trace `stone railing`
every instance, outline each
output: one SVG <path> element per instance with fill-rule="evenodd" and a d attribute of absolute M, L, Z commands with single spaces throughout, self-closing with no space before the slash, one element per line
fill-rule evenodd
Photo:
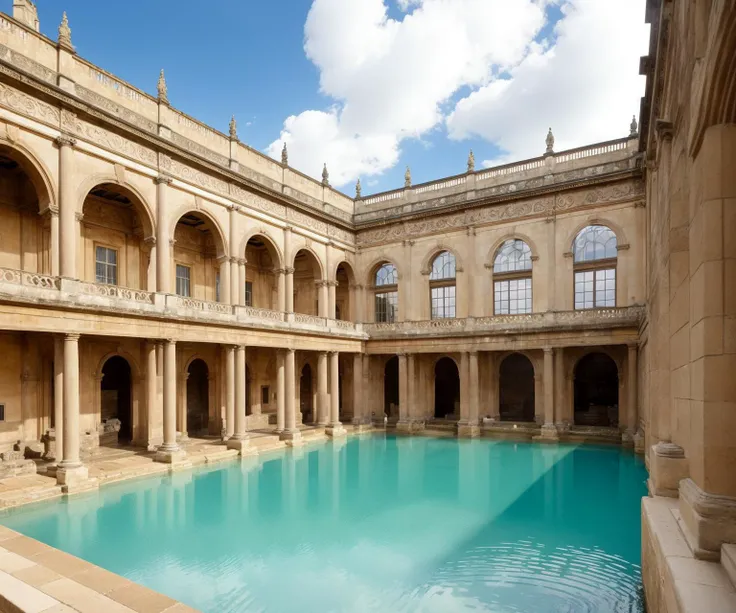
<path fill-rule="evenodd" d="M 167 295 L 167 306 L 172 306 L 181 308 L 209 313 L 218 313 L 228 315 L 233 315 L 233 309 L 232 305 L 195 299 L 194 298 L 175 295 Z"/>
<path fill-rule="evenodd" d="M 154 294 L 155 293 L 112 285 L 89 283 L 80 283 L 79 286 L 81 292 L 85 294 L 106 297 L 113 297 L 140 303 L 149 304 L 154 304 Z"/>
<path fill-rule="evenodd" d="M 238 306 L 236 311 L 243 314 L 244 316 L 257 319 L 282 322 L 284 319 L 284 312 L 261 308 L 246 306 Z"/>
<path fill-rule="evenodd" d="M 54 277 L 37 273 L 28 272 L 12 269 L 0 268 L 0 282 L 12 283 L 16 285 L 22 285 L 47 289 L 59 289 L 59 279 Z"/>
<path fill-rule="evenodd" d="M 331 320 L 331 323 L 334 323 L 334 326 L 338 328 L 352 330 L 356 329 L 356 324 L 353 322 L 342 320 Z"/>
<path fill-rule="evenodd" d="M 454 318 L 386 323 L 363 323 L 363 330 L 373 338 L 428 336 L 462 335 L 476 333 L 492 333 L 536 331 L 545 329 L 596 328 L 626 327 L 637 326 L 644 314 L 644 306 L 638 306 L 538 313 L 515 315 L 501 315 L 458 319 Z"/>
<path fill-rule="evenodd" d="M 326 319 L 321 317 L 300 313 L 293 313 L 293 319 L 295 323 L 322 327 L 326 327 Z"/>

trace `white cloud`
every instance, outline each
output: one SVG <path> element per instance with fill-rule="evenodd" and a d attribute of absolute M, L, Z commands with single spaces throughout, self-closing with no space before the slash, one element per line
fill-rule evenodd
<path fill-rule="evenodd" d="M 556 25 L 557 43 L 547 50 L 536 47 L 511 73 L 511 79 L 490 82 L 459 101 L 447 120 L 448 136 L 455 139 L 479 136 L 498 145 L 505 153 L 500 159 L 486 161 L 485 165 L 542 155 L 547 128 L 551 126 L 556 140 L 554 149 L 559 150 L 626 135 L 631 115 L 638 112 L 639 97 L 643 94 L 643 77 L 638 76 L 639 57 L 647 52 L 648 28 L 643 21 L 643 0 L 571 0 L 562 6 L 564 17 Z"/>
<path fill-rule="evenodd" d="M 404 0 L 402 7 L 415 9 L 400 20 L 388 19 L 385 0 L 314 0 L 305 25 L 305 51 L 312 62 L 320 69 L 320 91 L 336 100 L 336 106 L 329 110 L 309 110 L 285 120 L 281 136 L 268 147 L 268 154 L 278 157 L 283 140 L 289 145 L 290 164 L 314 176 L 320 176 L 323 162 L 327 162 L 333 184 L 342 185 L 361 175 L 377 174 L 397 164 L 401 140 L 410 137 L 419 137 L 444 121 L 440 106 L 463 86 L 478 87 L 489 81 L 494 69 L 508 69 L 519 63 L 527 53 L 529 44 L 544 24 L 544 4 L 536 0 Z"/>
<path fill-rule="evenodd" d="M 320 91 L 335 101 L 331 109 L 307 110 L 286 120 L 279 138 L 266 151 L 278 160 L 283 142 L 288 142 L 290 164 L 315 177 L 321 177 L 322 163 L 327 163 L 333 185 L 344 186 L 359 177 L 376 176 L 399 162 L 401 141 L 420 137 L 441 126 L 453 140 L 480 136 L 500 146 L 509 158 L 518 159 L 543 153 L 547 126 L 554 127 L 557 150 L 625 134 L 630 115 L 637 111 L 643 84 L 638 76 L 638 57 L 646 51 L 647 28 L 643 24 L 644 0 L 394 0 L 405 13 L 400 21 L 388 18 L 388 0 L 314 0 L 305 25 L 305 53 L 320 71 Z M 561 1 L 565 17 L 556 24 L 556 45 L 534 43 L 545 23 L 545 8 Z M 443 114 L 443 106 L 464 87 L 471 92 L 453 106 L 448 117 Z"/>

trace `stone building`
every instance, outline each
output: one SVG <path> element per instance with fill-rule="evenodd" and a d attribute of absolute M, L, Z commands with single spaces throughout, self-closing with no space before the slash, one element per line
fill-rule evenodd
<path fill-rule="evenodd" d="M 66 16 L 54 41 L 39 33 L 35 8 L 29 0 L 15 0 L 13 17 L 0 14 L 0 356 L 0 448 L 4 474 L 21 469 L 19 457 L 41 454 L 58 463 L 57 478 L 69 491 L 86 487 L 85 457 L 97 447 L 123 442 L 153 451 L 162 462 L 185 461 L 187 437 L 210 434 L 249 454 L 248 430 L 274 427 L 283 439 L 298 445 L 301 424 L 314 424 L 333 436 L 386 421 L 398 430 L 454 429 L 459 436 L 514 435 L 541 441 L 592 440 L 622 443 L 647 454 L 653 500 L 680 495 L 680 509 L 696 553 L 717 558 L 722 543 L 736 540 L 736 481 L 733 477 L 736 390 L 732 389 L 728 232 L 736 190 L 736 147 L 734 71 L 736 12 L 725 0 L 649 0 L 646 17 L 653 25 L 651 54 L 641 62 L 648 81 L 639 130 L 635 119 L 619 139 L 558 153 L 551 129 L 538 158 L 477 170 L 472 154 L 456 176 L 413 186 L 408 169 L 404 188 L 369 196 L 348 196 L 330 187 L 327 166 L 320 183 L 289 167 L 286 146 L 279 162 L 239 142 L 235 119 L 225 135 L 173 108 L 162 70 L 155 98 L 86 61 L 75 52 Z M 654 537 L 645 544 L 645 571 L 666 574 Z M 660 597 L 651 582 L 649 599 Z"/>

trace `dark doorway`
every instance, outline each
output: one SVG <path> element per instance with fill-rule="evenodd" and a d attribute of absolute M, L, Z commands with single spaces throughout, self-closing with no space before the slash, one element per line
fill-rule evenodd
<path fill-rule="evenodd" d="M 249 368 L 246 364 L 246 385 L 245 389 L 246 401 L 246 415 L 252 414 L 251 395 L 251 388 L 252 384 L 251 373 Z"/>
<path fill-rule="evenodd" d="M 387 361 L 384 372 L 384 410 L 386 415 L 390 418 L 398 418 L 399 392 L 399 365 L 398 356 L 394 356 Z"/>
<path fill-rule="evenodd" d="M 534 369 L 530 359 L 523 354 L 513 353 L 505 358 L 500 365 L 499 376 L 499 412 L 501 421 L 535 422 L 535 392 Z"/>
<path fill-rule="evenodd" d="M 619 398 L 618 371 L 617 366 L 613 359 L 604 353 L 591 353 L 582 358 L 575 367 L 574 386 L 574 423 L 578 425 L 612 427 L 618 427 L 618 410 Z"/>
<path fill-rule="evenodd" d="M 102 369 L 101 396 L 101 417 L 102 421 L 115 418 L 120 421 L 121 426 L 118 436 L 118 442 L 131 442 L 133 430 L 132 417 L 131 388 L 131 371 L 129 363 L 123 358 L 119 356 L 114 356 L 106 361 Z"/>
<path fill-rule="evenodd" d="M 302 370 L 300 380 L 300 410 L 302 414 L 302 423 L 313 423 L 317 421 L 313 413 L 312 371 L 310 365 L 306 364 Z"/>
<path fill-rule="evenodd" d="M 443 357 L 435 364 L 435 418 L 442 419 L 450 418 L 454 419 L 457 415 L 460 397 L 460 385 L 458 368 L 454 360 L 448 357 Z"/>
<path fill-rule="evenodd" d="M 209 374 L 207 365 L 202 359 L 195 359 L 190 364 L 188 368 L 187 391 L 187 431 L 189 435 L 200 435 L 208 433 L 209 417 Z"/>

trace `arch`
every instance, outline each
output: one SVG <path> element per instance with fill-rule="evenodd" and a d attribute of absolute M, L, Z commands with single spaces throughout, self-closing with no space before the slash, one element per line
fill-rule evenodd
<path fill-rule="evenodd" d="M 248 243 L 252 238 L 260 237 L 264 242 L 274 264 L 274 268 L 279 269 L 284 268 L 284 258 L 283 253 L 275 239 L 271 235 L 265 228 L 254 228 L 249 231 L 243 236 L 238 249 L 238 253 L 245 255 Z"/>
<path fill-rule="evenodd" d="M 438 359 L 434 365 L 434 385 L 435 389 L 434 400 L 434 417 L 437 419 L 455 419 L 458 413 L 457 409 L 460 401 L 460 384 L 459 369 L 456 361 L 452 357 L 444 356 Z"/>
<path fill-rule="evenodd" d="M 394 259 L 388 256 L 382 255 L 372 261 L 370 265 L 366 268 L 363 276 L 366 281 L 366 287 L 373 287 L 375 284 L 375 274 L 378 268 L 385 263 L 390 263 L 396 268 L 399 281 L 401 280 L 401 270 Z"/>
<path fill-rule="evenodd" d="M 512 232 L 504 235 L 493 243 L 486 257 L 485 267 L 492 269 L 493 267 L 496 254 L 501 246 L 508 240 L 521 240 L 527 244 L 531 251 L 532 262 L 539 259 L 539 253 L 536 244 L 528 235 L 518 232 Z"/>
<path fill-rule="evenodd" d="M 122 348 L 118 348 L 117 350 L 106 353 L 98 362 L 95 374 L 98 376 L 102 374 L 102 370 L 106 362 L 110 359 L 117 356 L 124 358 L 127 361 L 131 368 L 133 378 L 139 380 L 142 376 L 142 372 L 138 363 L 138 362 L 132 354 Z"/>
<path fill-rule="evenodd" d="M 133 381 L 131 364 L 121 355 L 114 355 L 105 361 L 100 372 L 101 376 L 100 383 L 100 409 L 101 421 L 116 419 L 121 423 L 117 436 L 117 442 L 131 442 L 133 438 Z"/>
<path fill-rule="evenodd" d="M 383 378 L 384 388 L 384 413 L 389 419 L 398 418 L 398 406 L 400 401 L 399 392 L 399 357 L 395 355 L 388 358 L 384 366 Z"/>
<path fill-rule="evenodd" d="M 575 425 L 592 426 L 617 427 L 619 419 L 619 368 L 616 362 L 607 353 L 600 351 L 592 351 L 587 353 L 576 362 L 574 369 L 573 385 L 574 395 L 573 407 L 574 413 L 574 421 Z"/>
<path fill-rule="evenodd" d="M 229 253 L 227 240 L 221 226 L 214 216 L 206 210 L 197 208 L 190 205 L 185 205 L 180 207 L 172 218 L 173 223 L 170 222 L 169 232 L 169 236 L 173 238 L 175 234 L 176 227 L 181 220 L 185 215 L 189 214 L 201 217 L 205 223 L 210 225 L 209 229 L 213 234 L 216 251 L 216 257 L 221 257 Z"/>
<path fill-rule="evenodd" d="M 572 253 L 574 248 L 574 242 L 577 237 L 584 228 L 591 225 L 595 225 L 606 226 L 612 230 L 616 236 L 618 248 L 629 244 L 628 239 L 623 229 L 618 223 L 614 222 L 607 218 L 603 218 L 591 216 L 583 223 L 579 223 L 575 228 L 574 232 L 568 235 L 566 243 L 570 249 L 570 253 Z"/>
<path fill-rule="evenodd" d="M 208 371 L 212 371 L 208 360 L 203 354 L 196 352 L 187 357 L 189 358 L 181 361 L 183 365 L 180 371 L 181 376 L 185 375 L 189 370 L 190 365 L 195 361 L 200 360 L 204 363 L 208 370 Z"/>
<path fill-rule="evenodd" d="M 568 363 L 566 370 L 566 376 L 569 378 L 574 378 L 574 374 L 578 363 L 587 356 L 594 353 L 601 353 L 607 356 L 616 364 L 618 376 L 621 377 L 623 372 L 624 365 L 623 360 L 607 347 L 590 347 L 580 352 L 572 361 Z"/>
<path fill-rule="evenodd" d="M 43 211 L 49 207 L 58 207 L 58 195 L 56 191 L 56 183 L 51 179 L 52 175 L 43 162 L 27 147 L 18 141 L 11 143 L 2 139 L 0 143 L 0 153 L 5 153 L 14 161 L 18 163 L 31 182 L 38 198 L 39 211 Z"/>
<path fill-rule="evenodd" d="M 522 352 L 512 352 L 504 357 L 500 362 L 498 375 L 499 387 L 499 413 L 501 421 L 528 422 L 535 422 L 535 366 L 532 360 Z"/>
<path fill-rule="evenodd" d="M 201 358 L 196 357 L 190 360 L 185 371 L 187 375 L 186 382 L 187 411 L 186 418 L 186 432 L 190 434 L 207 433 L 209 425 L 209 369 L 207 363 Z"/>
<path fill-rule="evenodd" d="M 83 212 L 84 203 L 91 191 L 97 187 L 106 184 L 114 185 L 124 192 L 129 192 L 125 195 L 132 197 L 131 201 L 134 209 L 140 216 L 144 232 L 144 238 L 155 237 L 155 218 L 152 209 L 147 200 L 143 195 L 138 188 L 128 182 L 121 182 L 114 174 L 102 173 L 85 178 L 80 184 L 77 189 L 76 203 L 78 203 L 77 210 Z"/>
<path fill-rule="evenodd" d="M 309 246 L 305 244 L 294 249 L 294 253 L 291 261 L 290 266 L 295 268 L 296 257 L 302 252 L 308 253 L 311 257 L 315 275 L 317 278 L 316 280 L 325 280 L 324 271 L 325 269 L 321 260 L 317 253 Z"/>
<path fill-rule="evenodd" d="M 337 280 L 337 273 L 338 269 L 342 266 L 345 268 L 349 283 L 353 285 L 356 281 L 356 276 L 355 271 L 353 266 L 350 262 L 343 258 L 338 261 L 333 267 L 331 271 L 331 279 Z"/>
<path fill-rule="evenodd" d="M 454 256 L 456 264 L 456 272 L 463 272 L 463 266 L 461 257 L 455 248 L 451 247 L 445 243 L 437 242 L 427 253 L 422 261 L 420 272 L 424 275 L 429 275 L 432 270 L 432 264 L 435 258 L 441 253 L 446 251 Z"/>

